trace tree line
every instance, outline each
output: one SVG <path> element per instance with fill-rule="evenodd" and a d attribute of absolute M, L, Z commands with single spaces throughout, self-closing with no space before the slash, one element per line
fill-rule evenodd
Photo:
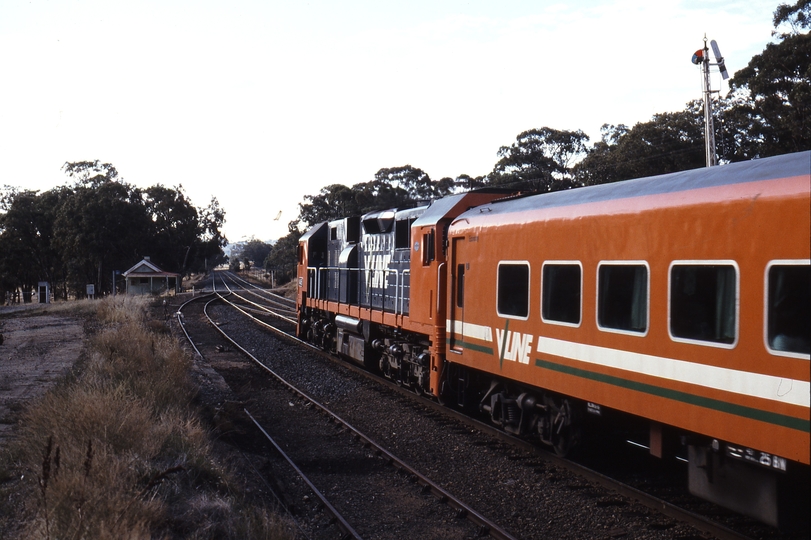
<path fill-rule="evenodd" d="M 94 283 L 99 294 L 113 291 L 113 271 L 124 271 L 146 254 L 163 269 L 184 274 L 206 270 L 224 261 L 223 211 L 215 197 L 202 209 L 191 204 L 180 185 L 171 189 L 159 184 L 142 190 L 126 183 L 111 164 L 87 161 L 64 164 L 64 171 L 75 183 L 40 193 L 6 187 L 0 201 L 0 298 L 7 290 L 33 290 L 38 281 L 49 281 L 57 297 L 82 294 L 87 283 Z M 271 245 L 254 239 L 235 252 L 232 261 L 246 260 L 274 272 L 279 280 L 295 276 L 297 240 L 305 230 L 319 222 L 389 208 L 408 208 L 445 196 L 482 187 L 504 187 L 518 191 L 549 192 L 703 167 L 704 163 L 703 102 L 691 101 L 681 111 L 658 114 L 633 126 L 604 124 L 599 141 L 592 143 L 584 132 L 541 127 L 521 132 L 512 144 L 499 148 L 492 172 L 475 178 L 466 174 L 434 180 L 412 164 L 378 170 L 373 179 L 350 186 L 339 184 L 328 185 L 299 203 L 299 217 L 288 225 L 288 234 Z M 799 0 L 793 5 L 780 4 L 774 12 L 775 41 L 730 80 L 730 92 L 713 106 L 715 136 L 720 162 L 731 162 L 811 149 L 811 0 Z"/>
<path fill-rule="evenodd" d="M 581 130 L 570 131 L 544 127 L 521 132 L 511 145 L 498 148 L 496 164 L 490 173 L 476 177 L 463 174 L 434 181 L 421 169 L 409 165 L 380 169 L 372 180 L 349 186 L 338 184 L 327 185 L 314 195 L 307 195 L 299 206 L 299 217 L 288 224 L 289 234 L 267 249 L 265 258 L 251 260 L 282 275 L 295 276 L 297 240 L 305 230 L 320 222 L 390 208 L 407 208 L 452 194 L 483 187 L 502 187 L 540 193 L 619 181 L 698 168 L 705 165 L 704 132 L 704 102 L 694 99 L 681 111 L 656 114 L 648 121 L 632 126 L 603 124 L 600 139 L 589 146 L 589 137 Z M 811 149 L 811 6 L 811 0 L 799 0 L 793 5 L 779 4 L 773 16 L 775 42 L 769 44 L 729 81 L 730 92 L 713 104 L 715 137 L 719 162 L 728 163 Z M 264 243 L 255 240 L 243 258 L 257 256 L 256 245 Z"/>
<path fill-rule="evenodd" d="M 680 111 L 656 114 L 648 121 L 632 126 L 603 124 L 600 139 L 589 146 L 589 137 L 581 130 L 572 131 L 543 127 L 521 132 L 512 144 L 497 149 L 498 159 L 490 173 L 476 177 L 465 175 L 432 181 L 424 171 L 411 165 L 380 169 L 372 180 L 349 187 L 340 184 L 328 185 L 317 194 L 305 196 L 295 228 L 309 227 L 322 221 L 392 207 L 401 207 L 480 187 L 505 187 L 521 191 L 546 192 L 657 175 L 702 167 L 705 163 L 704 136 L 704 105 L 702 100 L 693 100 Z M 713 105 L 715 136 L 720 163 L 728 163 L 811 149 L 811 34 L 807 31 L 811 22 L 811 0 L 799 0 L 794 6 L 779 5 L 774 14 L 776 43 L 771 43 L 729 81 L 730 92 Z M 787 27 L 787 32 L 777 33 L 780 27 Z"/>
<path fill-rule="evenodd" d="M 211 268 L 225 259 L 222 249 L 226 242 L 220 230 L 224 221 L 224 212 L 215 197 L 205 208 L 196 208 L 186 196 L 181 186 L 170 188 L 158 184 L 143 190 L 124 182 L 113 165 L 96 161 L 65 163 L 63 170 L 74 183 L 42 192 L 16 189 L 6 185 L 0 204 L 0 299 L 9 291 L 34 289 L 39 281 L 48 281 L 56 297 L 83 296 L 87 284 L 94 284 L 97 294 L 111 293 L 114 285 L 114 272 L 124 272 L 148 254 L 152 261 L 164 270 L 185 274 Z"/>

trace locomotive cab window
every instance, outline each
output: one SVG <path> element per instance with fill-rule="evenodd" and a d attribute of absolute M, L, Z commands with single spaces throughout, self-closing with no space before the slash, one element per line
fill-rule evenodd
<path fill-rule="evenodd" d="M 733 264 L 709 263 L 675 263 L 671 265 L 669 294 L 670 308 L 670 319 L 669 328 L 671 337 L 677 341 L 695 341 L 723 346 L 734 346 L 737 335 L 737 311 L 738 303 L 737 266 Z"/>
<path fill-rule="evenodd" d="M 777 355 L 808 357 L 811 352 L 811 265 L 806 261 L 775 261 L 768 266 L 766 273 L 766 339 L 768 348 Z"/>
<path fill-rule="evenodd" d="M 435 260 L 435 230 L 431 229 L 428 233 L 423 233 L 422 252 L 422 262 L 423 266 L 428 266 L 431 262 Z"/>
<path fill-rule="evenodd" d="M 498 264 L 497 283 L 497 312 L 500 317 L 527 319 L 529 314 L 529 268 L 529 264 L 524 262 L 503 262 Z"/>
<path fill-rule="evenodd" d="M 455 300 L 455 305 L 459 308 L 464 308 L 464 288 L 465 268 L 465 264 L 458 264 L 457 267 L 456 279 Z"/>
<path fill-rule="evenodd" d="M 549 262 L 544 264 L 542 274 L 542 321 L 575 326 L 580 326 L 582 305 L 582 269 L 579 262 Z"/>
<path fill-rule="evenodd" d="M 602 330 L 638 333 L 643 334 L 648 330 L 648 269 L 646 265 L 633 263 L 601 263 L 598 267 L 598 292 L 597 315 L 598 325 Z"/>
<path fill-rule="evenodd" d="M 408 249 L 410 241 L 410 225 L 412 221 L 406 219 L 397 220 L 395 224 L 395 249 Z"/>

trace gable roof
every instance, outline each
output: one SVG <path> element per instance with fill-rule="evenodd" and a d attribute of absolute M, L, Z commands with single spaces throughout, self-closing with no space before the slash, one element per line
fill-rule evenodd
<path fill-rule="evenodd" d="M 125 277 L 135 276 L 138 277 L 169 277 L 178 276 L 180 274 L 164 271 L 147 258 L 145 258 L 123 273 Z"/>

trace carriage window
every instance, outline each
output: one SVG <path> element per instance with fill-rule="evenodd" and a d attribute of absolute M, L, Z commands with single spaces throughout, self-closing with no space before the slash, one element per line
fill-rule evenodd
<path fill-rule="evenodd" d="M 811 351 L 811 265 L 781 265 L 771 266 L 768 271 L 767 325 L 768 344 L 771 350 L 808 355 Z"/>
<path fill-rule="evenodd" d="M 525 263 L 500 263 L 498 267 L 497 282 L 497 313 L 501 316 L 520 318 L 527 318 L 529 314 L 529 265 Z"/>
<path fill-rule="evenodd" d="M 598 273 L 598 323 L 599 327 L 642 333 L 647 330 L 647 311 L 648 271 L 646 266 L 638 264 L 625 264 L 621 265 L 608 264 L 599 266 Z"/>
<path fill-rule="evenodd" d="M 545 264 L 543 268 L 542 281 L 542 317 L 543 321 L 559 322 L 568 324 L 579 325 L 581 320 L 581 305 L 582 271 L 579 264 Z"/>
<path fill-rule="evenodd" d="M 705 264 L 703 265 L 672 265 L 670 275 L 670 334 L 676 338 L 726 344 L 734 343 L 736 335 L 737 276 L 735 266 L 722 264 Z"/>

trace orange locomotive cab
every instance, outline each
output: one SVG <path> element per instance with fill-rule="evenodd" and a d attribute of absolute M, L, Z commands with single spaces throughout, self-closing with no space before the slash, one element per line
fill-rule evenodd
<path fill-rule="evenodd" d="M 410 323 L 430 335 L 430 372 L 428 393 L 441 398 L 446 344 L 446 300 L 448 277 L 453 270 L 448 268 L 447 253 L 447 231 L 451 221 L 464 211 L 506 196 L 511 191 L 500 189 L 484 189 L 447 197 L 433 202 L 411 227 L 411 247 L 413 255 L 411 269 L 411 302 Z"/>

